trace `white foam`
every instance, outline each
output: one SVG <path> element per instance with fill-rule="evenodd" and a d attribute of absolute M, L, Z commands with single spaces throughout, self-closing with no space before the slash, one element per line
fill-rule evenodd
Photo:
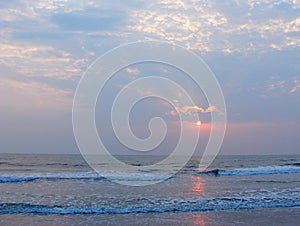
<path fill-rule="evenodd" d="M 276 165 L 274 166 L 263 166 L 252 168 L 237 168 L 232 170 L 228 170 L 224 171 L 220 170 L 218 173 L 218 175 L 225 176 L 240 176 L 257 175 L 261 175 L 280 174 L 293 174 L 300 173 L 300 167 L 291 165 L 287 165 L 281 166 Z"/>

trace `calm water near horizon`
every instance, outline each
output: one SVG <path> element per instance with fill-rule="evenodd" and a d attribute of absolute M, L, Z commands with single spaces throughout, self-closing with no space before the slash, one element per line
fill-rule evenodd
<path fill-rule="evenodd" d="M 97 216 L 97 220 L 88 223 L 95 224 L 108 224 L 105 220 L 109 219 L 111 224 L 123 224 L 119 221 L 124 217 L 151 225 L 151 221 L 145 222 L 145 216 L 154 215 L 159 218 L 167 215 L 174 220 L 174 224 L 183 224 L 181 216 L 186 212 L 186 216 L 198 214 L 224 213 L 225 210 L 234 212 L 251 210 L 288 209 L 299 210 L 300 204 L 300 155 L 278 156 L 219 156 L 206 172 L 201 172 L 197 169 L 199 162 L 199 158 L 195 157 L 178 173 L 166 181 L 149 186 L 139 187 L 131 187 L 114 183 L 98 175 L 88 166 L 80 155 L 44 155 L 0 154 L 0 220 L 16 217 L 24 217 L 27 223 L 38 219 L 41 224 L 50 220 L 69 219 L 76 218 L 76 224 L 87 223 L 86 219 Z M 148 164 L 158 161 L 158 157 L 152 156 L 123 156 L 122 158 L 134 165 L 141 165 Z M 159 178 L 151 177 L 151 171 L 144 173 L 144 177 L 133 175 L 124 175 L 116 169 L 116 178 L 120 180 L 159 180 Z M 206 225 L 199 217 L 199 225 Z M 214 220 L 210 220 L 210 225 L 214 224 Z M 215 169 L 219 169 L 217 176 Z"/>

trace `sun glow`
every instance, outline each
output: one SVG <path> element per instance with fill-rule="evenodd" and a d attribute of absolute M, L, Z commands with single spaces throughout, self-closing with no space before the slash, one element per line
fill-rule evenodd
<path fill-rule="evenodd" d="M 201 121 L 197 121 L 196 124 L 197 126 L 201 126 L 202 122 Z"/>

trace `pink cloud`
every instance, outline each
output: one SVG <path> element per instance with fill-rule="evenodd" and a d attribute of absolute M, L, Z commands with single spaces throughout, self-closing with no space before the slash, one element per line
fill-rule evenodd
<path fill-rule="evenodd" d="M 299 88 L 300 90 L 300 82 L 299 81 L 295 79 L 294 82 L 294 86 L 290 91 L 290 93 L 295 93 Z"/>
<path fill-rule="evenodd" d="M 178 113 L 187 114 L 185 115 L 190 115 L 196 113 L 209 113 L 218 111 L 216 107 L 214 106 L 210 106 L 207 108 L 206 109 L 195 105 L 196 106 L 192 106 L 176 107 L 175 110 L 171 110 L 173 111 L 166 113 L 169 115 L 177 115 Z"/>

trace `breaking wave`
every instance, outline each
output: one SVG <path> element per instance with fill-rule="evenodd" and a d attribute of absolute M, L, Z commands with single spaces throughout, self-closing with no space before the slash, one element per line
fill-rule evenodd
<path fill-rule="evenodd" d="M 204 172 L 206 173 L 204 174 L 209 174 L 219 176 L 243 176 L 262 175 L 283 174 L 296 174 L 300 173 L 300 168 L 298 164 L 290 164 L 292 165 L 272 166 L 263 166 L 252 168 L 238 168 L 227 170 L 216 169 Z"/>

